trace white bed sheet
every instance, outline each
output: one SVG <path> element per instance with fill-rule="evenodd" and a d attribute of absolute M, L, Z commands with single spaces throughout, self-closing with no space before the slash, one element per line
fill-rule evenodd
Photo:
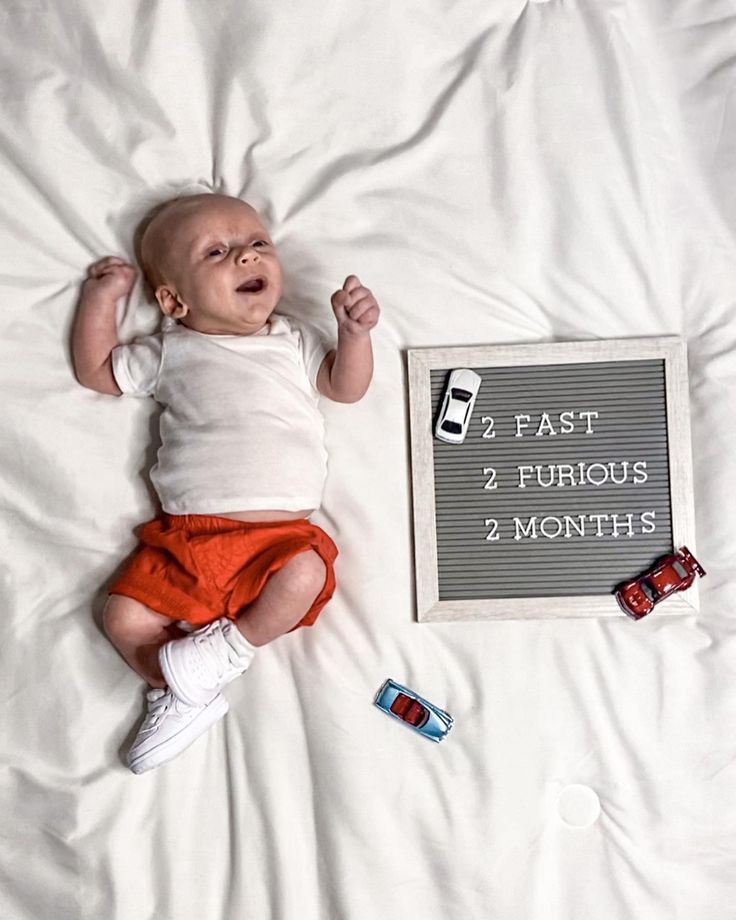
<path fill-rule="evenodd" d="M 633 920 L 733 920 L 736 895 L 734 772 L 734 481 L 736 146 L 734 101 L 736 9 L 728 0 L 554 0 L 534 2 L 280 3 L 10 2 L 3 4 L 0 234 L 2 247 L 0 566 L 3 830 L 0 836 L 0 915 L 15 920 L 190 920 L 246 917 L 261 920 L 477 920 Z M 154 403 L 96 395 L 74 382 L 68 338 L 84 268 L 106 252 L 131 256 L 131 230 L 146 207 L 185 186 L 243 195 L 268 216 L 287 271 L 286 305 L 332 330 L 329 293 L 354 271 L 378 294 L 384 313 L 375 334 L 376 374 L 370 393 L 356 406 L 325 405 L 331 466 L 324 505 L 316 517 L 340 545 L 337 594 L 316 626 L 273 643 L 227 692 L 232 712 L 204 739 L 167 767 L 136 778 L 120 762 L 142 708 L 142 686 L 103 637 L 99 623 L 106 585 L 135 543 L 132 528 L 155 511 L 146 472 L 153 458 Z M 708 571 L 698 617 L 418 625 L 414 620 L 405 351 L 408 347 L 609 338 L 682 334 L 689 347 L 698 550 Z M 407 683 L 452 712 L 457 729 L 443 746 L 432 746 L 373 709 L 372 694 L 387 675 Z M 119 317 L 124 338 L 155 327 L 157 315 L 138 287 Z M 584 811 L 594 792 L 601 814 Z"/>

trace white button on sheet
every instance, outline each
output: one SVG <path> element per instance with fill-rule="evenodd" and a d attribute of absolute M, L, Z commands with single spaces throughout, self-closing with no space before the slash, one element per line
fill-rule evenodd
<path fill-rule="evenodd" d="M 596 793 L 590 788 L 581 784 L 570 784 L 560 792 L 557 803 L 559 815 L 563 822 L 572 827 L 584 828 L 594 823 L 600 814 L 600 801 Z"/>

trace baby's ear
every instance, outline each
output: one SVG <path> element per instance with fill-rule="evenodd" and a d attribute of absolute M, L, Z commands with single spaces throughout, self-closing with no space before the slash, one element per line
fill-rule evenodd
<path fill-rule="evenodd" d="M 179 299 L 175 292 L 169 287 L 162 285 L 157 288 L 154 293 L 162 312 L 167 316 L 175 319 L 179 319 L 186 315 L 188 311 L 188 307 L 183 303 Z"/>

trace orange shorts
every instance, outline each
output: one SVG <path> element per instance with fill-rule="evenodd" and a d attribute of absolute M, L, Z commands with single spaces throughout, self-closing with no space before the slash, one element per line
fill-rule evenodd
<path fill-rule="evenodd" d="M 270 576 L 280 569 L 294 556 L 310 549 L 316 551 L 326 565 L 325 585 L 298 626 L 312 625 L 335 591 L 334 562 L 338 552 L 332 540 L 322 529 L 305 519 L 270 522 L 244 522 L 215 516 L 199 515 L 163 515 L 141 526 L 138 532 L 140 544 L 126 568 L 108 590 L 110 594 L 121 594 L 137 600 L 163 615 L 200 626 L 224 616 L 234 619 L 259 596 Z"/>

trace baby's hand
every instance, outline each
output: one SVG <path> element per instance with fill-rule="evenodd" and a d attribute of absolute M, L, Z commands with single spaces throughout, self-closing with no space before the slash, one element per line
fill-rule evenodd
<path fill-rule="evenodd" d="M 136 269 L 129 263 L 118 257 L 108 256 L 90 266 L 84 284 L 84 293 L 89 294 L 100 294 L 115 300 L 128 295 L 132 288 L 137 274 Z"/>
<path fill-rule="evenodd" d="M 351 333 L 367 333 L 377 324 L 380 314 L 380 309 L 375 298 L 370 290 L 363 286 L 357 276 L 351 275 L 346 278 L 342 288 L 332 295 L 331 302 L 337 321 L 339 331 L 347 331 Z"/>

